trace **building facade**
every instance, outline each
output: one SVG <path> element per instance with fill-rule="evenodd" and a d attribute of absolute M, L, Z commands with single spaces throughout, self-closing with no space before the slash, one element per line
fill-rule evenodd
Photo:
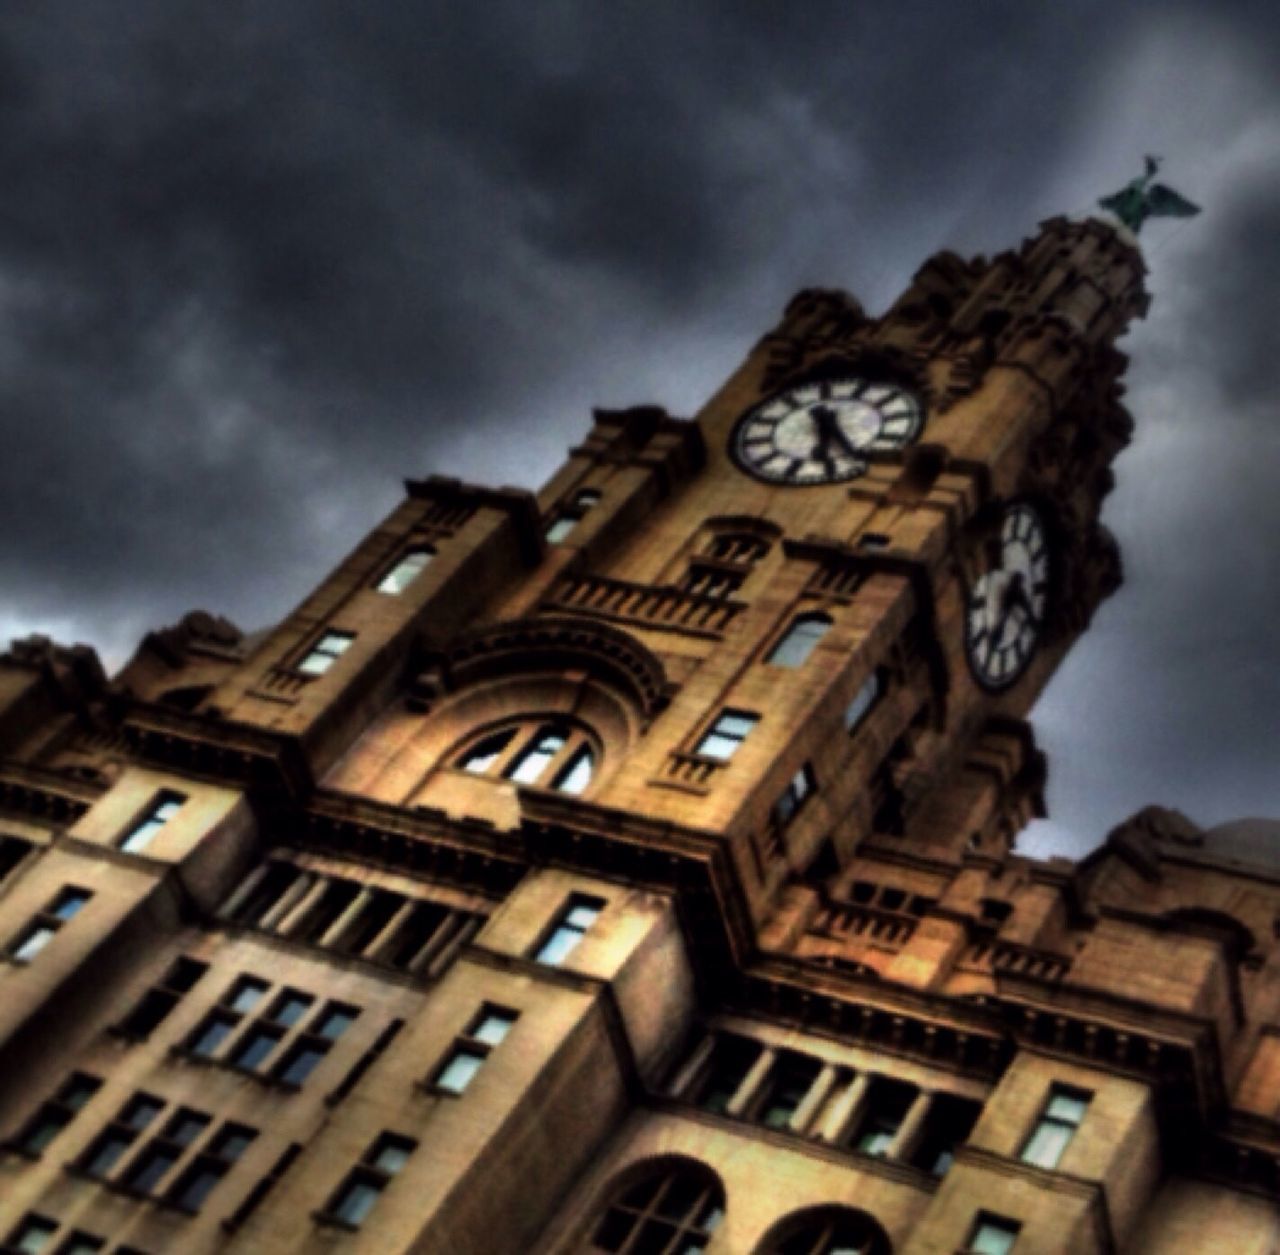
<path fill-rule="evenodd" d="M 0 664 L 0 1238 L 23 1253 L 288 1253 L 886 1255 L 1280 1250 L 1280 872 L 1266 823 L 1208 832 L 1154 807 L 1121 825 L 1082 863 L 1019 857 L 1014 838 L 1041 806 L 1045 766 L 1025 717 L 1039 690 L 1121 576 L 1117 549 L 1097 517 L 1129 433 L 1116 338 L 1147 305 L 1135 242 L 1104 222 L 1053 220 L 1017 249 L 989 260 L 935 256 L 880 319 L 840 292 L 804 291 L 693 421 L 648 408 L 603 413 L 538 496 L 437 478 L 410 482 L 403 502 L 280 624 L 251 638 L 203 612 L 150 636 L 111 680 L 88 648 L 18 641 Z"/>

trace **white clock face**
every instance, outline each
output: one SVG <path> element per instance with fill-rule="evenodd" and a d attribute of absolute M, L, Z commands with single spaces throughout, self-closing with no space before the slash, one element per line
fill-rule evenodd
<path fill-rule="evenodd" d="M 916 438 L 924 424 L 920 404 L 911 394 L 896 386 L 854 378 L 845 378 L 799 385 L 771 398 L 744 416 L 735 429 L 730 450 L 738 464 L 755 476 L 770 482 L 801 485 L 839 482 L 855 478 L 867 469 L 866 453 L 900 449 Z"/>
<path fill-rule="evenodd" d="M 1025 671 L 1042 635 L 1049 588 L 1049 551 L 1044 523 L 1033 507 L 1023 502 L 1007 507 L 1001 523 L 997 558 L 977 580 L 968 595 L 965 628 L 966 657 L 975 676 L 986 689 L 997 690 L 1011 686 Z"/>

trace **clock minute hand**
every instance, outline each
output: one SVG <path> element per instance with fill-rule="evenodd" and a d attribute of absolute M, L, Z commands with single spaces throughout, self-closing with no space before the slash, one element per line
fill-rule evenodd
<path fill-rule="evenodd" d="M 825 405 L 815 405 L 810 411 L 820 431 L 823 447 L 827 447 L 833 439 L 848 455 L 856 460 L 861 456 L 837 421 L 836 411 Z"/>

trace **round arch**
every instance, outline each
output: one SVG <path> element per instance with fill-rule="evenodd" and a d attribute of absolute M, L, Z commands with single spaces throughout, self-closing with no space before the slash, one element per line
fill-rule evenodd
<path fill-rule="evenodd" d="M 592 1211 L 584 1252 L 594 1255 L 679 1255 L 703 1250 L 724 1218 L 727 1197 L 720 1176 L 705 1163 L 684 1155 L 662 1155 L 638 1161 L 621 1170 L 602 1190 Z"/>
<path fill-rule="evenodd" d="M 892 1255 L 892 1245 L 883 1227 L 866 1211 L 841 1205 L 825 1205 L 805 1209 L 791 1214 L 775 1224 L 757 1248 L 755 1255 Z"/>

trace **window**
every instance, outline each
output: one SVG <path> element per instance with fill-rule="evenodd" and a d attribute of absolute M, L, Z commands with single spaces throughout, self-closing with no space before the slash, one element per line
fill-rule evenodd
<path fill-rule="evenodd" d="M 773 805 L 772 818 L 778 826 L 783 827 L 790 823 L 805 801 L 816 790 L 816 781 L 812 767 L 807 762 L 796 773 Z"/>
<path fill-rule="evenodd" d="M 21 963 L 29 963 L 47 946 L 61 927 L 75 916 L 93 896 L 89 891 L 69 886 L 63 888 L 47 907 L 35 917 L 11 944 L 9 952 L 12 960 Z"/>
<path fill-rule="evenodd" d="M 956 1148 L 967 1139 L 981 1111 L 981 1103 L 949 1094 L 935 1094 L 931 1101 L 922 1136 L 910 1155 L 910 1163 L 936 1177 L 943 1177 L 953 1164 Z"/>
<path fill-rule="evenodd" d="M 331 631 L 325 633 L 296 666 L 297 670 L 305 675 L 316 676 L 324 674 L 347 650 L 355 638 L 353 633 Z"/>
<path fill-rule="evenodd" d="M 186 1048 L 190 1053 L 206 1058 L 213 1058 L 249 1012 L 253 1010 L 269 989 L 269 984 L 255 977 L 243 976 L 238 978 L 223 997 L 219 1007 L 205 1018 L 187 1041 Z"/>
<path fill-rule="evenodd" d="M 854 1148 L 867 1154 L 879 1157 L 886 1156 L 918 1091 L 914 1086 L 882 1077 L 876 1077 L 871 1084 L 867 1102 L 851 1143 Z"/>
<path fill-rule="evenodd" d="M 404 592 L 416 579 L 429 563 L 434 555 L 434 551 L 426 547 L 410 549 L 388 570 L 375 586 L 378 592 L 390 595 L 398 595 Z"/>
<path fill-rule="evenodd" d="M 618 1253 L 622 1255 L 648 1255 L 652 1252 L 678 1252 L 682 1255 L 695 1255 L 703 1251 L 724 1218 L 725 1192 L 714 1175 L 700 1164 L 679 1159 L 673 1164 L 658 1169 L 624 1191 L 609 1205 L 593 1234 L 591 1251 Z"/>
<path fill-rule="evenodd" d="M 182 998 L 209 968 L 207 964 L 184 956 L 175 960 L 160 983 L 149 990 L 115 1028 L 120 1035 L 144 1040 L 168 1015 Z"/>
<path fill-rule="evenodd" d="M 33 1255 L 46 1250 L 58 1227 L 57 1222 L 35 1213 L 28 1213 L 9 1236 L 6 1245 L 8 1249 Z"/>
<path fill-rule="evenodd" d="M 788 1129 L 793 1116 L 816 1079 L 820 1069 L 819 1061 L 812 1057 L 784 1050 L 778 1056 L 769 1072 L 761 1093 L 757 1100 L 754 1118 L 769 1128 Z"/>
<path fill-rule="evenodd" d="M 177 1207 L 189 1213 L 197 1212 L 209 1194 L 257 1136 L 257 1130 L 226 1122 L 210 1140 L 203 1151 L 197 1154 L 168 1195 L 168 1200 Z"/>
<path fill-rule="evenodd" d="M 705 1070 L 699 1078 L 690 1096 L 703 1110 L 723 1114 L 762 1052 L 760 1043 L 737 1036 L 721 1036 L 716 1039 Z"/>
<path fill-rule="evenodd" d="M 852 733 L 859 727 L 881 696 L 885 686 L 882 672 L 878 670 L 871 674 L 861 686 L 845 710 L 843 720 L 846 731 Z"/>
<path fill-rule="evenodd" d="M 79 1163 L 82 1171 L 91 1177 L 104 1178 L 110 1173 L 139 1135 L 163 1110 L 164 1102 L 146 1093 L 139 1093 L 129 1100 L 115 1118 L 91 1145 Z"/>
<path fill-rule="evenodd" d="M 548 935 L 537 949 L 534 956 L 536 961 L 551 966 L 559 966 L 576 947 L 590 927 L 594 924 L 606 902 L 602 899 L 574 893 Z"/>
<path fill-rule="evenodd" d="M 185 794 L 167 790 L 161 792 L 141 818 L 128 830 L 118 843 L 118 847 L 125 852 L 137 853 L 147 848 L 159 832 L 178 812 L 186 800 Z"/>
<path fill-rule="evenodd" d="M 13 1141 L 15 1148 L 29 1155 L 39 1155 L 88 1102 L 100 1087 L 102 1081 L 90 1075 L 78 1072 L 72 1074 L 63 1084 L 52 1099 L 43 1104 Z"/>
<path fill-rule="evenodd" d="M 570 504 L 561 508 L 546 528 L 545 537 L 548 543 L 559 544 L 568 537 L 585 514 L 599 502 L 601 494 L 594 490 L 582 490 L 577 493 Z"/>
<path fill-rule="evenodd" d="M 763 1244 L 762 1255 L 890 1255 L 891 1247 L 883 1228 L 869 1214 L 853 1209 L 833 1206 L 807 1210 L 782 1222 L 777 1235 Z"/>
<path fill-rule="evenodd" d="M 454 1095 L 461 1095 L 469 1085 L 492 1050 L 503 1042 L 518 1018 L 518 1012 L 486 1004 L 465 1033 L 457 1038 L 451 1051 L 432 1083 L 435 1090 Z"/>
<path fill-rule="evenodd" d="M 822 613 L 806 613 L 795 618 L 786 633 L 776 644 L 766 660 L 768 664 L 788 668 L 799 668 L 807 661 L 815 647 L 832 625 L 831 617 Z"/>
<path fill-rule="evenodd" d="M 1022 1162 L 1048 1169 L 1056 1167 L 1083 1118 L 1091 1096 L 1088 1092 L 1056 1084 L 1051 1089 L 1048 1101 L 1041 1116 L 1021 1152 Z"/>
<path fill-rule="evenodd" d="M 279 1064 L 274 1075 L 276 1080 L 288 1086 L 301 1086 L 331 1049 L 332 1045 L 350 1026 L 360 1013 L 358 1008 L 330 1001 L 316 1014 L 303 1032 L 299 1033 Z M 292 1014 L 295 1002 L 282 1002 L 278 1008 Z"/>
<path fill-rule="evenodd" d="M 582 794 L 595 772 L 595 753 L 584 731 L 566 724 L 525 722 L 488 733 L 461 754 L 455 765 L 468 773 L 505 778 L 526 785 L 535 785 L 574 795 Z"/>
<path fill-rule="evenodd" d="M 55 1255 L 91 1255 L 104 1249 L 105 1245 L 105 1240 L 81 1231 L 74 1231 L 57 1248 Z M 117 1255 L 120 1255 L 122 1248 L 117 1248 Z"/>
<path fill-rule="evenodd" d="M 698 755 L 723 761 L 730 760 L 759 720 L 758 716 L 750 713 L 726 710 L 718 718 L 697 744 L 694 750 Z"/>
<path fill-rule="evenodd" d="M 0 833 L 0 883 L 11 873 L 33 848 L 32 843 L 15 836 Z"/>
<path fill-rule="evenodd" d="M 382 1193 L 401 1170 L 417 1144 L 414 1140 L 391 1133 L 383 1133 L 371 1146 L 359 1164 L 348 1175 L 331 1200 L 322 1217 L 355 1229 L 362 1223 Z"/>
<path fill-rule="evenodd" d="M 196 1140 L 210 1123 L 210 1117 L 203 1113 L 183 1108 L 168 1120 L 161 1131 L 134 1157 L 123 1177 L 123 1185 L 136 1192 L 149 1195 L 182 1156 L 186 1148 Z"/>
<path fill-rule="evenodd" d="M 976 1218 L 965 1248 L 967 1255 L 1007 1255 L 1013 1248 L 1021 1227 L 1017 1222 L 981 1211 Z"/>

